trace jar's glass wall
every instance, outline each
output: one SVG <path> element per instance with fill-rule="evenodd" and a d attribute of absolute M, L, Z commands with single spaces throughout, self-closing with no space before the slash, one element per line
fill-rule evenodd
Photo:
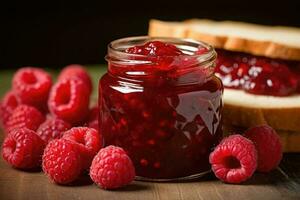
<path fill-rule="evenodd" d="M 218 143 L 222 135 L 221 126 L 222 97 L 223 87 L 221 81 L 211 73 L 208 73 L 202 69 L 213 69 L 214 61 L 214 57 L 207 57 L 211 59 L 198 60 L 198 66 L 187 67 L 188 73 L 179 74 L 173 79 L 168 78 L 169 73 L 161 73 L 147 74 L 143 76 L 123 76 L 134 69 L 135 65 L 129 65 L 123 64 L 129 61 L 121 57 L 113 57 L 109 55 L 108 60 L 109 68 L 117 71 L 110 71 L 101 78 L 99 85 L 100 129 L 104 136 L 105 145 L 111 144 L 121 146 L 126 150 L 133 161 L 135 166 L 137 175 L 144 178 L 153 180 L 165 180 L 189 177 L 194 177 L 203 173 L 210 169 L 208 158 L 209 154 L 214 146 Z M 145 71 L 145 67 L 140 69 Z M 118 69 L 122 72 L 118 74 Z M 204 79 L 200 79 L 201 75 Z"/>

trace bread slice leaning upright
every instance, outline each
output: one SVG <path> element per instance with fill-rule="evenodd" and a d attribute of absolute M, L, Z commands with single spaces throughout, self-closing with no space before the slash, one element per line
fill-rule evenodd
<path fill-rule="evenodd" d="M 189 38 L 203 41 L 209 43 L 217 49 L 221 49 L 231 51 L 248 53 L 257 56 L 295 61 L 295 63 L 300 63 L 300 29 L 296 28 L 277 26 L 265 26 L 240 22 L 226 21 L 215 21 L 204 19 L 192 19 L 181 22 L 167 22 L 156 20 L 151 20 L 149 24 L 149 36 L 156 37 L 166 37 Z M 224 93 L 224 112 L 223 114 L 225 126 L 234 127 L 234 126 L 247 128 L 255 125 L 268 124 L 274 128 L 282 138 L 285 151 L 292 152 L 300 152 L 300 93 L 284 97 L 279 97 L 264 95 L 256 95 L 247 93 L 241 90 L 225 88 Z"/>

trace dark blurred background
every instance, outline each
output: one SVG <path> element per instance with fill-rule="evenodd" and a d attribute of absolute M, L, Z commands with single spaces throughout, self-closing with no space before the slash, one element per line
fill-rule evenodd
<path fill-rule="evenodd" d="M 87 1 L 63 3 L 41 1 L 39 3 L 26 1 L 18 2 L 18 3 L 11 1 L 1 3 L 0 8 L 1 25 L 0 32 L 0 68 L 15 68 L 30 65 L 40 67 L 61 67 L 69 63 L 92 64 L 105 63 L 104 57 L 106 53 L 106 47 L 109 42 L 115 39 L 128 36 L 144 35 L 147 34 L 148 24 L 149 19 L 154 18 L 164 20 L 182 20 L 192 18 L 208 18 L 218 20 L 236 20 L 263 24 L 295 26 L 300 27 L 300 1 L 285 0 L 271 2 L 260 0 L 253 0 L 248 2 L 239 0 L 213 1 L 211 0 L 197 0 L 193 1 L 189 0 L 178 1 L 172 0 L 131 1 L 129 0 L 104 2 L 100 0 L 91 4 Z"/>

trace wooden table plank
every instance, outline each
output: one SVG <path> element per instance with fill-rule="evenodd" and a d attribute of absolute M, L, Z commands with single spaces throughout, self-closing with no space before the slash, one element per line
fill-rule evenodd
<path fill-rule="evenodd" d="M 142 200 L 158 199 L 162 200 L 185 199 L 207 199 L 211 200 L 234 199 L 248 199 L 252 200 L 261 199 L 267 200 L 292 199 L 300 199 L 300 154 L 295 153 L 293 154 L 285 154 L 279 169 L 267 174 L 257 173 L 248 181 L 241 185 L 225 184 L 217 180 L 210 174 L 198 180 L 187 182 L 157 183 L 137 181 L 126 187 L 116 191 L 107 191 L 100 189 L 94 185 L 87 175 L 84 176 L 78 181 L 71 186 L 60 186 L 49 182 L 48 178 L 41 172 L 26 172 L 13 169 L 4 162 L 2 158 L 0 160 L 0 199 L 9 200 L 46 199 L 44 200 L 72 199 L 79 200 L 86 199 L 133 200 L 144 199 Z M 105 68 L 98 66 L 93 66 L 88 68 L 93 78 L 94 86 L 93 100 L 97 99 L 97 91 L 98 80 L 105 71 Z M 0 72 L 0 96 L 2 96 L 9 86 L 13 72 L 9 70 Z M 4 133 L 0 132 L 0 142 L 2 143 Z M 57 74 L 53 70 L 52 74 Z"/>
<path fill-rule="evenodd" d="M 295 177 L 286 178 L 278 169 L 269 174 L 262 174 L 256 173 L 252 179 L 244 184 L 238 185 L 225 184 L 217 180 L 210 175 L 196 181 L 176 183 L 163 183 L 141 182 L 137 181 L 125 188 L 115 191 L 107 191 L 100 189 L 90 181 L 87 175 L 83 177 L 72 186 L 60 186 L 49 182 L 46 176 L 41 172 L 25 172 L 16 170 L 9 167 L 1 158 L 0 165 L 0 195 L 1 199 L 18 199 L 22 200 L 29 199 L 79 199 L 129 199 L 131 200 L 144 198 L 144 200 L 157 199 L 208 199 L 212 200 L 229 199 L 262 199 L 266 200 L 287 199 L 300 199 L 299 171 L 290 172 Z M 296 168 L 299 164 L 299 155 L 285 155 L 283 166 L 286 161 Z M 296 160 L 297 162 L 290 160 Z"/>

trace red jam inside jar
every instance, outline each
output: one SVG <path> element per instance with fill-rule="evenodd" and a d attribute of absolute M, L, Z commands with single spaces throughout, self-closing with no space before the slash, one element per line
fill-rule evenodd
<path fill-rule="evenodd" d="M 132 38 L 126 38 L 114 41 L 109 45 L 107 58 L 108 64 L 108 71 L 99 82 L 99 106 L 100 112 L 99 123 L 100 129 L 103 134 L 105 145 L 116 145 L 124 148 L 134 163 L 138 178 L 145 180 L 157 180 L 157 181 L 195 178 L 202 175 L 210 170 L 208 158 L 213 147 L 218 144 L 222 136 L 221 123 L 222 97 L 223 89 L 222 81 L 213 74 L 216 54 L 212 47 L 204 43 L 188 40 L 164 38 L 136 37 Z"/>
<path fill-rule="evenodd" d="M 260 95 L 283 96 L 288 96 L 300 93 L 300 62 L 294 61 L 286 61 L 250 55 L 245 53 L 233 52 L 221 50 L 217 50 L 218 54 L 215 71 L 216 71 L 216 75 L 222 79 L 225 88 L 241 89 L 249 93 Z"/>

